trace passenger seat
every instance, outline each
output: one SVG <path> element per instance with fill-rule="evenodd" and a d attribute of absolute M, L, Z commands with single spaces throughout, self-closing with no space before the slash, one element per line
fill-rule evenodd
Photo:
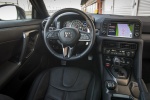
<path fill-rule="evenodd" d="M 150 83 L 149 83 L 147 84 L 146 85 L 148 90 L 150 93 Z"/>
<path fill-rule="evenodd" d="M 11 97 L 1 94 L 0 95 L 0 100 L 15 100 L 11 98 Z"/>

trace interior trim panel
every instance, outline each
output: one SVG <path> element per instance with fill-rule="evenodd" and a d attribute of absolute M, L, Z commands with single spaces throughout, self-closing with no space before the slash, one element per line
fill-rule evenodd
<path fill-rule="evenodd" d="M 40 25 L 42 21 L 43 20 L 35 19 L 27 19 L 25 20 L 16 20 L 4 21 L 0 21 L 0 29 L 9 28 L 16 27 L 27 26 L 36 25 Z"/>

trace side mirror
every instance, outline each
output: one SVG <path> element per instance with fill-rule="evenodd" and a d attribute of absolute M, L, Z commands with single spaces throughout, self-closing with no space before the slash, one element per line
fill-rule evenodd
<path fill-rule="evenodd" d="M 0 5 L 0 20 L 13 20 L 26 19 L 25 11 L 23 9 L 18 6 L 10 4 L 6 4 L 4 5 Z"/>

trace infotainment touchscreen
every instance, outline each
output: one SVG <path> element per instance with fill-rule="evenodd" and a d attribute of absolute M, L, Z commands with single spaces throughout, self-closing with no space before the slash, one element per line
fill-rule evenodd
<path fill-rule="evenodd" d="M 134 24 L 119 23 L 110 23 L 108 27 L 109 27 L 108 30 L 108 35 L 107 33 L 108 36 L 119 37 L 132 38 L 133 34 Z"/>

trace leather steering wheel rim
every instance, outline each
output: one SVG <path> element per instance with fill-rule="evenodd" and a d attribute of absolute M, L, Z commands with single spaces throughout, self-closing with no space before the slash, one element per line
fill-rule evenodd
<path fill-rule="evenodd" d="M 66 9 L 62 9 L 58 11 L 51 16 L 51 18 L 49 18 L 45 26 L 44 31 L 44 41 L 46 46 L 51 53 L 56 57 L 63 60 L 76 60 L 81 58 L 87 54 L 92 48 L 94 44 L 95 40 L 95 27 L 93 21 L 89 18 L 87 14 L 86 14 L 80 10 L 72 8 L 64 8 Z M 60 15 L 60 14 L 67 13 L 67 12 L 71 12 L 76 13 L 83 17 L 86 21 L 87 23 L 90 27 L 90 38 L 91 42 L 90 40 L 88 47 L 80 54 L 75 56 L 73 56 L 69 58 L 63 57 L 63 55 L 61 54 L 59 54 L 54 50 L 53 49 L 49 44 L 49 41 L 47 39 L 47 34 L 49 30 L 50 25 L 52 24 L 56 17 Z"/>

